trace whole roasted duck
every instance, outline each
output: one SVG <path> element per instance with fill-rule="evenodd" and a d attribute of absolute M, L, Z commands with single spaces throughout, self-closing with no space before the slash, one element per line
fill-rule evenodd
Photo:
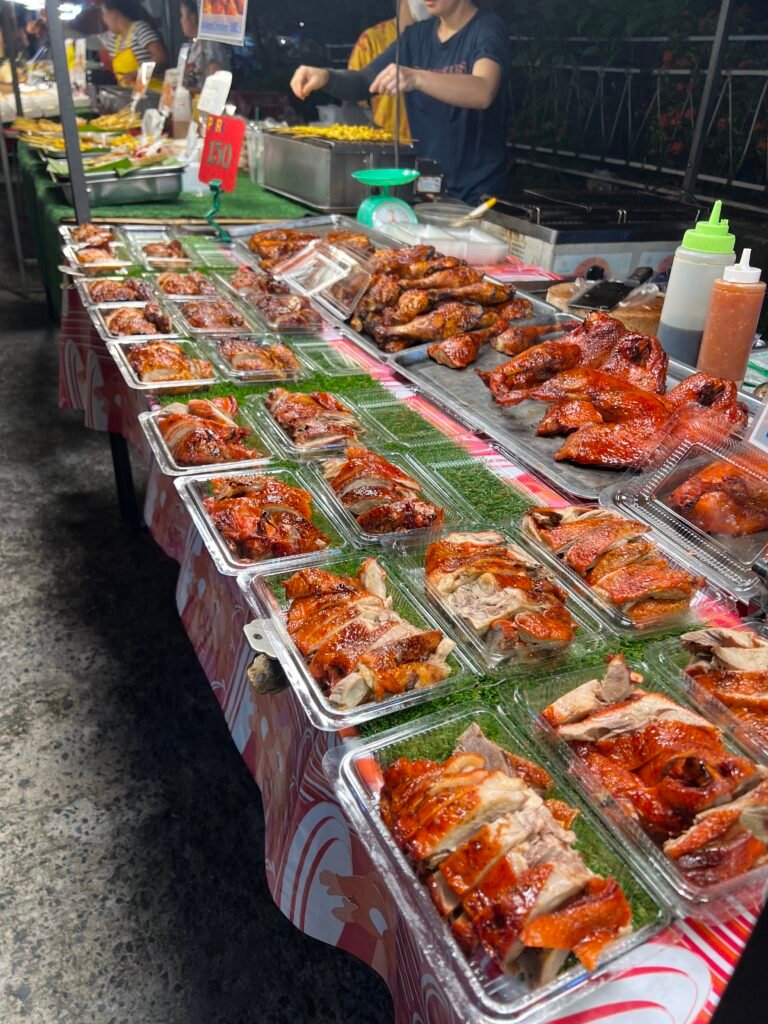
<path fill-rule="evenodd" d="M 283 587 L 290 602 L 286 617 L 287 630 L 312 675 L 335 707 L 352 708 L 364 703 L 383 700 L 390 696 L 435 685 L 449 676 L 451 668 L 446 660 L 455 645 L 438 630 L 423 630 L 405 620 L 392 607 L 392 600 L 387 594 L 387 574 L 374 557 L 362 562 L 355 577 L 339 576 L 320 568 L 301 569 L 284 582 Z"/>
<path fill-rule="evenodd" d="M 296 446 L 307 450 L 334 445 L 349 439 L 357 439 L 365 432 L 365 428 L 348 408 L 334 396 L 326 392 L 301 393 L 288 391 L 284 388 L 275 388 L 268 393 L 265 400 L 265 407 L 281 428 L 285 431 Z"/>
<path fill-rule="evenodd" d="M 555 701 L 541 715 L 615 799 L 663 849 L 686 878 L 702 888 L 738 876 L 768 861 L 768 770 L 726 748 L 720 730 L 708 720 L 659 693 L 642 689 L 643 676 L 630 671 L 622 654 L 611 657 L 603 679 L 593 679 Z"/>
<path fill-rule="evenodd" d="M 695 526 L 707 533 L 738 537 L 768 530 L 768 464 L 762 460 L 733 458 L 733 460 L 717 460 L 693 474 L 683 483 L 676 487 L 666 499 L 667 504 Z"/>
<path fill-rule="evenodd" d="M 252 459 L 255 450 L 242 442 L 250 437 L 251 431 L 237 422 L 238 402 L 232 397 L 191 400 L 187 403 L 173 403 L 165 406 L 157 419 L 157 426 L 175 462 L 181 466 L 199 466 Z"/>
<path fill-rule="evenodd" d="M 185 381 L 211 379 L 214 374 L 210 361 L 190 357 L 178 342 L 162 340 L 133 345 L 126 351 L 126 358 L 140 380 L 145 383 L 175 381 Z"/>
<path fill-rule="evenodd" d="M 428 887 L 434 903 L 468 957 L 485 954 L 507 974 L 525 974 L 533 987 L 553 981 L 571 952 L 590 970 L 594 970 L 604 949 L 631 930 L 632 911 L 617 881 L 594 874 L 575 847 L 576 835 L 570 828 L 579 811 L 564 802 L 544 797 L 554 784 L 545 769 L 492 743 L 474 723 L 459 739 L 453 755 L 443 762 L 399 758 L 383 770 L 384 782 L 380 795 L 380 813 L 398 846 L 408 855 Z"/>

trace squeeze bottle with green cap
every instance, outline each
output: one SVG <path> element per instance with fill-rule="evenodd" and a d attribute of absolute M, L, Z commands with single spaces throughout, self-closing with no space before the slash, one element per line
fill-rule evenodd
<path fill-rule="evenodd" d="M 701 371 L 741 383 L 744 377 L 752 348 L 766 290 L 766 284 L 760 280 L 761 270 L 750 265 L 751 249 L 744 249 L 740 263 L 724 268 L 722 279 L 714 284 L 697 366 Z"/>
<path fill-rule="evenodd" d="M 735 262 L 734 235 L 728 232 L 728 221 L 720 219 L 721 203 L 718 199 L 714 205 L 708 221 L 701 221 L 685 233 L 682 244 L 675 252 L 657 335 L 669 356 L 695 368 L 698 356 L 714 283 L 722 277 L 724 269 Z"/>

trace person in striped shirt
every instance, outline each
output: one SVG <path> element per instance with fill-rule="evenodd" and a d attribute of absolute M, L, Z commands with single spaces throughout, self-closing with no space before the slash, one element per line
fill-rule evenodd
<path fill-rule="evenodd" d="M 168 63 L 168 56 L 164 45 L 150 18 L 138 0 L 103 0 L 101 6 L 102 18 L 107 31 L 99 37 L 112 60 L 112 68 L 119 85 L 133 85 L 140 63 L 155 61 L 154 78 L 160 77 Z"/>

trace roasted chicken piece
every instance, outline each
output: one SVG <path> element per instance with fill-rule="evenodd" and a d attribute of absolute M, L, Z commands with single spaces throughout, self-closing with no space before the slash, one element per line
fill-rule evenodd
<path fill-rule="evenodd" d="M 492 344 L 495 349 L 504 354 L 514 356 L 527 351 L 541 338 L 567 330 L 576 322 L 567 322 L 563 324 L 553 321 L 549 323 L 525 326 L 511 326 L 496 338 Z M 562 369 L 570 368 L 567 364 L 578 365 L 578 358 L 572 349 L 566 349 L 562 354 L 559 361 L 563 363 Z M 537 379 L 542 379 L 547 360 L 541 356 L 532 362 L 537 374 Z M 537 354 L 547 342 L 543 342 L 534 349 Z"/>
<path fill-rule="evenodd" d="M 157 278 L 158 287 L 167 295 L 215 295 L 217 291 L 215 283 L 211 279 L 199 272 L 180 273 L 174 272 L 163 272 Z"/>
<path fill-rule="evenodd" d="M 465 264 L 440 268 L 436 263 L 429 273 L 416 277 L 406 279 L 408 289 L 451 292 L 460 292 L 466 286 L 473 286 L 482 282 L 482 276 L 480 272 Z M 486 289 L 486 293 L 493 295 L 501 295 L 495 289 L 501 286 L 493 286 L 490 290 Z M 456 301 L 464 301 L 461 297 Z M 446 261 L 451 258 L 445 257 Z"/>
<path fill-rule="evenodd" d="M 153 260 L 184 262 L 190 260 L 181 243 L 177 240 L 172 240 L 168 242 L 152 242 L 146 243 L 142 246 L 142 250 L 147 257 Z"/>
<path fill-rule="evenodd" d="M 758 473 L 761 468 L 764 473 L 768 466 L 759 466 L 754 459 L 741 465 L 737 457 L 733 461 L 717 460 L 693 474 L 668 495 L 665 503 L 699 529 L 707 533 L 738 537 L 768 530 L 768 486 Z"/>
<path fill-rule="evenodd" d="M 530 300 L 520 297 L 512 298 L 508 301 L 501 304 L 498 309 L 500 316 L 509 321 L 524 319 L 531 317 L 533 314 L 533 305 Z"/>
<path fill-rule="evenodd" d="M 395 342 L 405 347 L 416 342 L 437 341 L 472 329 L 483 316 L 484 310 L 482 306 L 477 304 L 466 305 L 458 302 L 449 302 L 439 306 L 431 313 L 417 317 L 408 323 L 392 327 L 382 327 L 378 333 L 379 337 L 387 343 Z"/>
<path fill-rule="evenodd" d="M 153 341 L 131 346 L 126 353 L 126 357 L 137 376 L 143 382 L 182 381 L 208 379 L 212 378 L 214 372 L 211 363 L 206 360 L 191 358 L 179 343 L 171 341 Z"/>
<path fill-rule="evenodd" d="M 121 279 L 110 279 L 96 280 L 88 284 L 87 289 L 91 301 L 99 303 L 103 302 L 128 301 L 145 301 L 151 299 L 153 293 L 151 287 L 141 279 L 128 277 Z"/>
<path fill-rule="evenodd" d="M 262 298 L 255 300 L 255 305 L 270 327 L 277 330 L 320 330 L 322 326 L 322 318 L 305 296 L 287 294 L 285 295 L 267 295 Z"/>
<path fill-rule="evenodd" d="M 391 598 L 387 597 L 386 574 L 376 559 L 370 558 L 361 563 L 356 577 L 341 577 L 322 569 L 302 569 L 283 583 L 290 605 L 286 615 L 287 629 L 313 677 L 321 685 L 331 704 L 341 708 L 352 708 L 371 701 L 380 701 L 392 695 L 431 686 L 447 678 L 452 669 L 446 660 L 455 645 L 437 630 L 421 630 L 405 620 L 393 610 Z"/>
<path fill-rule="evenodd" d="M 336 230 L 328 232 L 325 237 L 325 241 L 330 244 L 336 244 L 343 245 L 358 251 L 363 254 L 371 254 L 375 252 L 375 248 L 369 237 L 362 232 L 358 232 L 347 230 Z"/>
<path fill-rule="evenodd" d="M 434 248 L 428 245 L 415 245 L 398 249 L 383 249 L 376 252 L 372 258 L 372 266 L 374 274 L 382 274 L 393 275 L 397 277 L 407 277 L 414 276 L 410 269 L 415 266 L 422 267 L 428 267 L 431 261 L 444 259 L 436 255 Z M 461 261 L 456 260 L 452 265 L 457 265 Z"/>
<path fill-rule="evenodd" d="M 488 531 L 479 533 L 451 533 L 430 544 L 425 554 L 425 572 L 427 584 L 440 602 L 487 642 L 491 653 L 505 656 L 515 651 L 538 655 L 561 651 L 574 640 L 576 625 L 565 605 L 566 594 L 550 580 L 542 566 L 515 545 L 506 541 L 502 534 Z"/>
<path fill-rule="evenodd" d="M 79 225 L 71 229 L 70 235 L 73 242 L 80 244 L 87 244 L 91 246 L 101 247 L 115 240 L 115 236 L 113 231 L 109 226 L 89 223 Z"/>
<path fill-rule="evenodd" d="M 242 442 L 252 433 L 237 422 L 238 402 L 232 397 L 191 400 L 188 404 L 174 403 L 164 407 L 157 420 L 157 426 L 175 462 L 183 466 L 197 466 L 250 459 L 259 453 Z"/>
<path fill-rule="evenodd" d="M 349 439 L 357 439 L 365 432 L 365 428 L 348 408 L 334 396 L 326 392 L 316 392 L 308 393 L 290 392 L 283 388 L 275 388 L 269 392 L 265 400 L 265 405 L 268 411 L 297 447 L 309 450 L 316 448 L 332 446 Z"/>
<path fill-rule="evenodd" d="M 179 309 L 187 321 L 193 328 L 217 330 L 247 327 L 245 319 L 232 303 L 224 299 L 180 303 Z"/>
<path fill-rule="evenodd" d="M 570 822 L 578 813 L 560 801 L 542 801 L 542 793 L 552 784 L 546 772 L 527 760 L 514 756 L 487 739 L 475 723 L 460 738 L 453 754 L 446 762 L 397 760 L 385 769 L 379 807 L 383 818 L 398 845 L 411 857 L 425 879 L 435 905 L 451 925 L 455 937 L 469 956 L 479 947 L 509 974 L 525 973 L 534 986 L 551 981 L 572 951 L 592 971 L 605 947 L 627 932 L 633 915 L 617 882 L 594 875 L 574 848 L 576 836 L 553 815 L 552 808 Z"/>
<path fill-rule="evenodd" d="M 116 337 L 136 335 L 168 334 L 172 332 L 172 321 L 170 316 L 164 313 L 156 302 L 149 302 L 143 308 L 137 307 L 123 307 L 113 310 L 104 310 L 103 318 L 110 333 Z"/>
<path fill-rule="evenodd" d="M 220 354 L 236 372 L 263 372 L 279 377 L 286 377 L 300 372 L 301 364 L 291 349 L 280 343 L 268 345 L 246 338 L 219 338 L 217 344 Z"/>
<path fill-rule="evenodd" d="M 695 884 L 705 886 L 737 875 L 768 859 L 766 816 L 768 809 L 768 770 L 726 749 L 720 730 L 705 718 L 662 695 L 641 689 L 642 675 L 631 673 L 622 655 L 612 656 L 604 680 L 593 679 L 555 701 L 542 714 L 542 718 L 566 742 L 620 804 L 676 862 L 682 874 Z"/>
<path fill-rule="evenodd" d="M 427 351 L 430 358 L 443 365 L 456 369 L 464 368 L 476 360 L 483 345 L 490 340 L 494 339 L 506 330 L 509 321 L 499 319 L 492 326 L 482 329 L 455 335 L 429 347 Z"/>
<path fill-rule="evenodd" d="M 341 503 L 354 516 L 363 532 L 375 534 L 400 533 L 442 525 L 444 519 L 444 510 L 430 502 L 420 498 L 421 485 L 407 474 L 376 453 L 360 447 L 349 447 L 343 457 L 328 459 L 323 465 L 323 474 Z"/>
<path fill-rule="evenodd" d="M 230 284 L 235 290 L 248 293 L 249 298 L 254 299 L 260 296 L 273 295 L 289 295 L 289 287 L 282 282 L 276 280 L 271 274 L 254 270 L 246 266 L 240 266 L 233 274 L 230 280 Z"/>
<path fill-rule="evenodd" d="M 258 232 L 251 236 L 248 243 L 249 249 L 264 259 L 276 262 L 288 255 L 301 249 L 311 242 L 316 240 L 318 236 L 311 232 L 292 229 L 271 229 L 262 232 Z"/>
<path fill-rule="evenodd" d="M 285 483 L 276 477 L 254 475 L 249 477 L 227 478 L 211 481 L 211 496 L 203 500 L 204 507 L 229 547 L 240 560 L 251 561 L 300 555 L 326 549 L 331 541 L 312 523 L 312 498 L 307 491 Z"/>
<path fill-rule="evenodd" d="M 485 306 L 493 306 L 510 302 L 515 292 L 514 286 L 501 284 L 480 278 L 473 282 L 459 286 L 430 288 L 427 293 L 429 300 L 435 304 L 446 301 L 461 301 L 467 303 L 479 303 Z"/>
<path fill-rule="evenodd" d="M 115 251 L 110 243 L 104 243 L 97 245 L 89 245 L 77 250 L 75 254 L 76 259 L 80 264 L 89 265 L 101 263 L 110 264 L 115 263 L 117 257 Z"/>
<path fill-rule="evenodd" d="M 581 577 L 600 601 L 625 616 L 638 627 L 653 624 L 685 612 L 698 591 L 705 585 L 706 580 L 671 565 L 654 542 L 648 539 L 649 528 L 639 522 L 624 518 L 617 512 L 585 506 L 570 506 L 562 508 L 539 507 L 531 509 L 523 519 L 523 533 L 545 548 Z"/>

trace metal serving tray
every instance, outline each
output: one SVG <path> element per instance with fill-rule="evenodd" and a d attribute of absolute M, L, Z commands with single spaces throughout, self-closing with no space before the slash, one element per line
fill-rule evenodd
<path fill-rule="evenodd" d="M 105 253 L 105 259 L 90 263 L 82 263 L 77 260 L 77 252 L 88 247 L 83 245 L 74 246 L 70 245 L 65 245 L 62 250 L 64 258 L 68 265 L 79 274 L 88 277 L 98 277 L 124 273 L 137 266 L 131 248 L 122 242 L 114 243 L 112 255 Z"/>
<path fill-rule="evenodd" d="M 209 387 L 220 379 L 213 363 L 214 371 L 210 376 L 192 379 L 161 381 L 141 381 L 127 357 L 127 350 L 133 346 L 149 345 L 154 341 L 171 341 L 181 347 L 191 359 L 209 359 L 209 354 L 195 342 L 189 339 L 177 338 L 168 339 L 164 336 L 149 336 L 145 338 L 134 338 L 122 340 L 107 340 L 107 347 L 128 386 L 134 389 L 149 392 L 177 393 L 182 394 L 190 391 Z"/>
<path fill-rule="evenodd" d="M 156 201 L 167 202 L 176 198 L 181 192 L 183 167 L 165 167 L 134 171 L 121 177 L 114 171 L 94 172 L 86 172 L 86 189 L 91 203 L 95 205 L 120 205 Z M 69 205 L 74 206 L 72 186 L 70 179 L 52 175 L 54 181 L 60 186 Z"/>
<path fill-rule="evenodd" d="M 104 341 L 124 339 L 135 342 L 153 340 L 176 339 L 180 333 L 174 326 L 173 312 L 163 300 L 159 299 L 119 302 L 107 302 L 89 306 L 87 310 L 94 325 Z M 110 330 L 106 320 L 105 313 L 125 308 L 143 310 L 151 301 L 159 305 L 162 312 L 171 318 L 172 327 L 171 331 L 163 333 L 157 332 L 149 334 L 127 335 L 116 334 Z"/>
<path fill-rule="evenodd" d="M 248 241 L 253 235 L 277 229 L 284 230 L 298 230 L 312 232 L 323 238 L 331 231 L 346 230 L 366 235 L 377 248 L 400 248 L 404 244 L 351 218 L 338 213 L 332 213 L 321 216 L 298 218 L 270 224 L 253 225 L 246 227 L 235 227 L 229 230 L 232 237 L 236 239 L 235 248 L 245 255 L 245 259 L 251 267 L 258 258 L 248 247 Z"/>

